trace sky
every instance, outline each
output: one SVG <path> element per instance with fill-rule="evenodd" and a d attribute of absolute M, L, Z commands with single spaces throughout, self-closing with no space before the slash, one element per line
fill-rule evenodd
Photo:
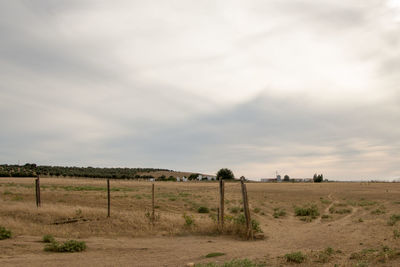
<path fill-rule="evenodd" d="M 214 174 L 221 168 L 230 168 L 237 177 L 244 176 L 254 180 L 275 176 L 275 172 L 292 177 L 312 177 L 314 173 L 323 173 L 326 179 L 365 179 L 388 180 L 400 177 L 400 0 L 322 0 L 220 1 L 216 0 L 142 1 L 70 0 L 66 1 L 38 0 L 0 1 L 0 164 L 35 163 L 42 165 L 109 167 L 151 167 Z"/>

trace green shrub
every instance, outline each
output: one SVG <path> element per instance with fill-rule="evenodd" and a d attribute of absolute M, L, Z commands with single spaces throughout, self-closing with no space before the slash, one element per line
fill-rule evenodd
<path fill-rule="evenodd" d="M 0 240 L 2 240 L 6 239 L 11 238 L 12 234 L 10 230 L 9 230 L 4 227 L 0 226 Z"/>
<path fill-rule="evenodd" d="M 242 214 L 239 215 L 233 218 L 234 225 L 235 224 L 241 226 L 241 227 L 245 225 L 246 223 L 246 219 L 244 215 Z M 251 222 L 252 230 L 257 233 L 261 233 L 262 231 L 260 227 L 260 226 L 259 222 L 254 219 L 251 219 Z"/>
<path fill-rule="evenodd" d="M 198 208 L 198 213 L 209 213 L 209 209 L 207 207 L 201 206 Z"/>
<path fill-rule="evenodd" d="M 388 225 L 392 226 L 395 225 L 399 220 L 400 222 L 400 214 L 393 214 L 390 218 L 388 222 Z"/>
<path fill-rule="evenodd" d="M 286 211 L 284 209 L 280 208 L 274 208 L 274 210 L 273 217 L 276 218 L 282 217 L 286 215 Z"/>
<path fill-rule="evenodd" d="M 302 252 L 298 251 L 299 252 L 295 252 L 287 254 L 285 256 L 287 262 L 301 263 L 305 261 L 306 257 Z"/>
<path fill-rule="evenodd" d="M 239 207 L 231 207 L 230 209 L 229 207 L 229 211 L 232 213 L 236 213 L 235 214 L 239 212 L 240 210 L 241 212 L 241 208 Z"/>
<path fill-rule="evenodd" d="M 183 217 L 185 221 L 185 226 L 190 227 L 194 225 L 195 225 L 194 218 L 192 216 L 188 215 L 187 216 L 185 212 L 183 215 Z"/>
<path fill-rule="evenodd" d="M 48 234 L 46 235 L 44 235 L 42 240 L 44 241 L 42 242 L 49 243 L 55 242 L 55 240 L 53 236 L 54 235 Z"/>
<path fill-rule="evenodd" d="M 82 251 L 86 249 L 86 243 L 83 241 L 69 240 L 61 244 L 54 240 L 54 241 L 46 245 L 44 249 L 45 251 L 60 252 L 78 252 Z"/>
<path fill-rule="evenodd" d="M 256 208 L 258 207 L 254 208 L 253 212 L 254 210 L 254 213 L 259 213 L 260 212 L 260 208 Z"/>
<path fill-rule="evenodd" d="M 217 252 L 212 252 L 214 253 L 210 253 L 205 256 L 207 258 L 215 257 L 225 255 L 225 253 Z"/>
<path fill-rule="evenodd" d="M 394 230 L 393 231 L 393 235 L 394 239 L 396 239 L 400 238 L 400 231 L 396 229 Z"/>
<path fill-rule="evenodd" d="M 315 204 L 309 204 L 302 207 L 294 207 L 295 211 L 295 215 L 303 217 L 301 220 L 310 222 L 311 220 L 316 218 L 320 214 L 318 208 Z"/>

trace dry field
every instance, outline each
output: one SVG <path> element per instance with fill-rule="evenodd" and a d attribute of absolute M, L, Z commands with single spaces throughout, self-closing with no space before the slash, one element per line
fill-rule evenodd
<path fill-rule="evenodd" d="M 215 222 L 211 218 L 216 212 L 218 200 L 218 184 L 209 182 L 192 182 L 188 183 L 160 182 L 155 184 L 157 221 L 152 225 L 147 214 L 151 207 L 151 182 L 111 181 L 111 218 L 107 218 L 106 180 L 97 179 L 41 178 L 42 207 L 36 209 L 33 178 L 0 178 L 0 224 L 13 232 L 12 239 L 0 240 L 0 266 L 185 266 L 189 263 L 202 264 L 211 262 L 220 264 L 235 259 L 247 259 L 268 266 L 400 266 L 400 223 L 389 219 L 394 215 L 400 215 L 400 183 L 325 183 L 319 184 L 291 183 L 271 184 L 251 183 L 247 185 L 252 218 L 258 221 L 265 236 L 264 240 L 246 241 L 231 233 L 218 234 Z M 41 239 L 44 234 L 52 234 L 59 240 L 76 239 L 85 241 L 88 247 L 86 251 L 78 253 L 63 253 L 45 252 Z M 228 221 L 241 213 L 241 195 L 239 183 L 225 183 L 225 203 L 228 231 L 233 223 Z M 316 218 L 295 216 L 295 206 L 302 207 L 308 204 L 314 204 L 320 213 Z M 306 256 L 304 262 L 299 264 L 287 262 L 285 254 L 300 251 Z M 194 219 L 194 225 L 185 225 L 184 213 Z M 200 214 L 197 209 L 202 206 L 209 208 L 211 213 Z M 204 256 L 213 252 L 221 252 L 225 255 L 209 258 Z M 53 224 L 75 218 L 77 222 L 65 224 Z"/>

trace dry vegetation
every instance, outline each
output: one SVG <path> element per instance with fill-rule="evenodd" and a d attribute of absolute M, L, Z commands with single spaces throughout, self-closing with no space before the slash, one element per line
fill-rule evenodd
<path fill-rule="evenodd" d="M 252 217 L 258 221 L 266 239 L 247 242 L 234 235 L 234 219 L 242 213 L 240 183 L 226 183 L 225 187 L 227 230 L 223 236 L 219 235 L 214 220 L 217 210 L 218 196 L 217 183 L 205 182 L 178 183 L 174 182 L 156 182 L 156 221 L 154 226 L 150 223 L 149 214 L 151 206 L 151 182 L 111 180 L 111 218 L 107 218 L 106 181 L 101 179 L 77 179 L 41 178 L 42 207 L 35 208 L 34 180 L 30 178 L 0 178 L 0 226 L 12 231 L 12 238 L 0 241 L 0 265 L 42 265 L 45 261 L 54 265 L 72 264 L 70 256 L 43 252 L 42 235 L 50 234 L 60 240 L 76 239 L 88 241 L 84 257 L 73 255 L 75 265 L 110 265 L 117 264 L 111 259 L 106 259 L 107 254 L 119 257 L 118 265 L 153 266 L 183 266 L 187 263 L 228 262 L 235 258 L 247 258 L 259 264 L 265 263 L 269 266 L 279 266 L 283 264 L 297 264 L 301 266 L 376 266 L 395 266 L 400 264 L 400 221 L 400 185 L 392 183 L 338 183 L 304 184 L 300 183 L 274 184 L 249 183 L 247 186 Z M 216 252 L 222 254 L 216 258 L 204 256 Z M 74 223 L 59 224 L 72 218 L 77 219 Z M 188 222 L 187 218 L 193 219 L 193 223 Z"/>

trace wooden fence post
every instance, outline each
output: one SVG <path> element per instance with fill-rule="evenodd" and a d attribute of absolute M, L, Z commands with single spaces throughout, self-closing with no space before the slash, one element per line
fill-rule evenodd
<path fill-rule="evenodd" d="M 224 223 L 224 180 L 223 182 L 222 177 L 220 177 L 219 184 L 220 201 L 219 214 L 219 220 L 220 230 L 223 231 Z"/>
<path fill-rule="evenodd" d="M 241 185 L 243 201 L 243 208 L 246 221 L 246 238 L 249 239 L 249 238 L 253 239 L 253 232 L 252 228 L 251 221 L 249 206 L 247 192 L 246 184 L 244 184 L 244 177 L 242 177 L 241 180 Z"/>
<path fill-rule="evenodd" d="M 36 199 L 36 203 L 37 207 L 40 207 L 41 205 L 40 190 L 40 180 L 38 175 L 37 178 L 35 180 L 35 185 Z"/>
<path fill-rule="evenodd" d="M 108 206 L 108 210 L 107 217 L 110 217 L 110 181 L 111 180 L 107 179 L 107 192 Z"/>
<path fill-rule="evenodd" d="M 154 225 L 155 219 L 155 186 L 153 182 L 152 187 L 152 215 L 151 217 L 153 225 Z"/>

